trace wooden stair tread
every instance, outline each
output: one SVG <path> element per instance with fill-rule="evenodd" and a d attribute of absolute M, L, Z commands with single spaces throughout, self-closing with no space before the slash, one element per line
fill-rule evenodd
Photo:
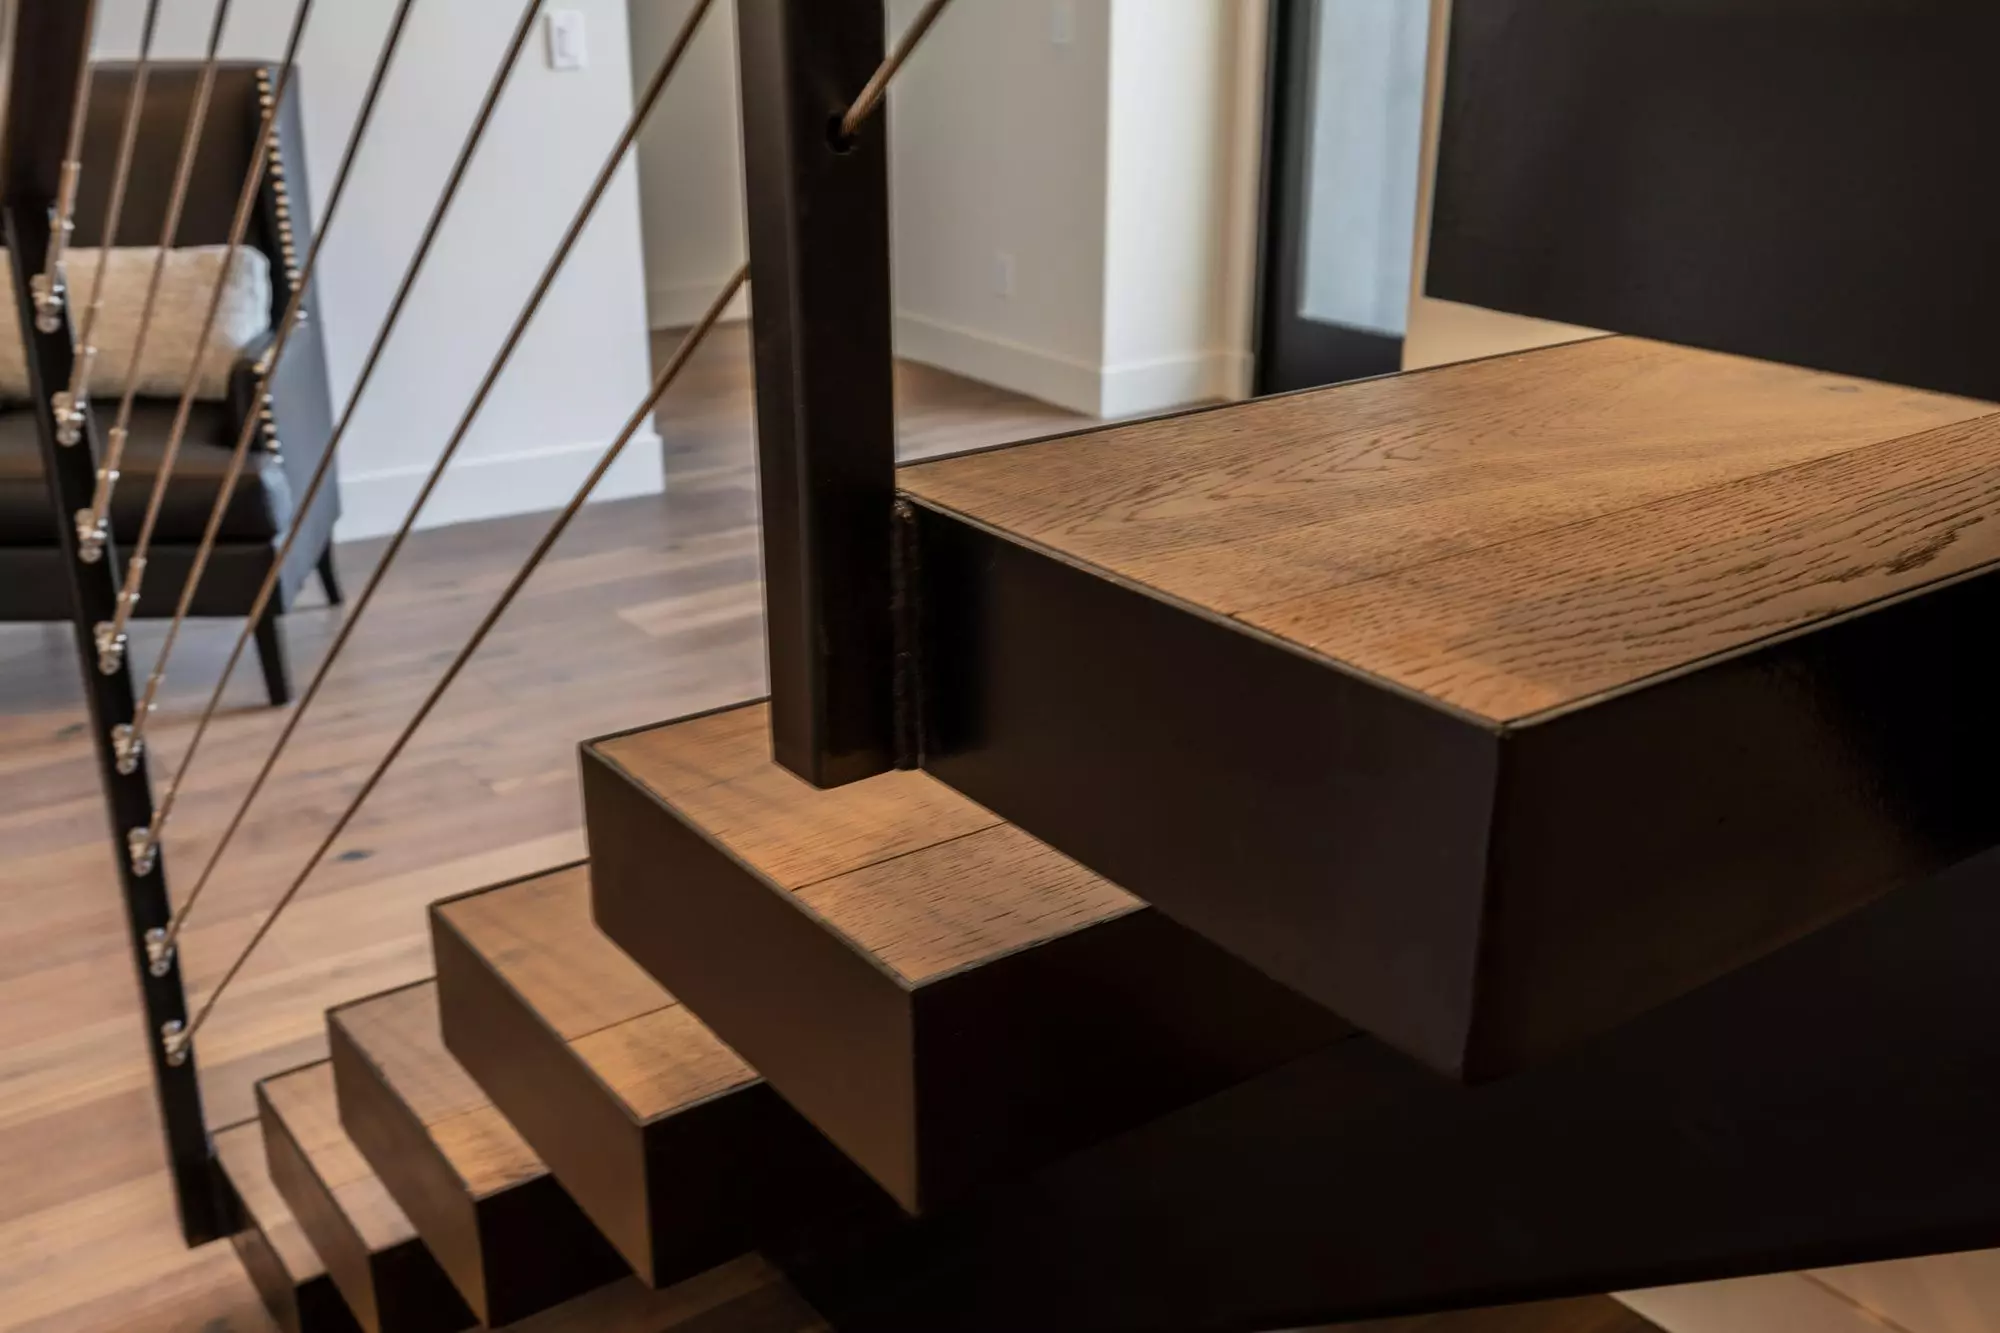
<path fill-rule="evenodd" d="M 272 1180 L 325 1265 L 328 1276 L 355 1320 L 366 1333 L 450 1333 L 473 1326 L 478 1320 L 389 1190 L 344 1128 L 332 1061 L 322 1061 L 259 1081 L 256 1088 L 262 1134 Z"/>
<path fill-rule="evenodd" d="M 1010 1172 L 1031 1167 L 1333 1040 L 1349 1030 L 1332 1016 L 1151 911 L 1130 894 L 920 772 L 893 772 L 821 791 L 778 767 L 769 756 L 769 707 L 760 701 L 585 745 L 583 767 L 596 922 L 908 1212 L 925 1212 Z"/>
<path fill-rule="evenodd" d="M 238 1207 L 238 1228 L 229 1240 L 274 1323 L 286 1333 L 355 1333 L 359 1326 L 311 1239 L 274 1181 L 263 1131 L 255 1120 L 217 1130 L 214 1139 L 220 1177 L 216 1187 Z"/>
<path fill-rule="evenodd" d="M 639 1120 L 650 1120 L 672 1115 L 716 1096 L 758 1081 L 750 1067 L 682 1006 L 676 1003 L 573 1040 L 570 1045 L 577 1056 L 615 1091 Z"/>
<path fill-rule="evenodd" d="M 1999 556 L 1998 498 L 1977 483 L 2000 450 L 1993 405 L 1627 338 L 1608 338 L 1106 429 L 902 469 L 898 485 L 908 495 L 1178 600 L 1255 626 L 1331 659 L 1495 722 L 1507 722 L 1609 690 Z M 1949 468 L 1951 484 L 1925 487 L 1926 469 Z M 1786 535 L 1767 550 L 1758 533 L 1774 525 Z"/>
<path fill-rule="evenodd" d="M 338 1008 L 330 1015 L 374 1064 L 388 1085 L 415 1115 L 475 1198 L 493 1194 L 546 1172 L 543 1163 L 444 1047 L 439 1022 L 435 981 L 426 981 Z"/>
<path fill-rule="evenodd" d="M 487 1325 L 510 1324 L 612 1281 L 627 1271 L 612 1247 L 555 1181 L 547 1165 L 445 1046 L 437 982 L 427 980 L 338 1007 L 328 1014 L 330 1054 L 342 1125 L 472 1312 Z"/>
<path fill-rule="evenodd" d="M 665 990 L 595 928 L 589 916 L 588 869 L 578 865 L 439 903 L 436 911 L 470 941 L 535 1011 L 567 1041 L 675 1003 Z"/>
<path fill-rule="evenodd" d="M 1966 629 L 2000 614 L 2000 414 L 1992 405 L 1628 338 L 1600 339 L 1088 432 L 900 470 L 923 686 L 919 746 L 925 771 L 1187 926 L 1436 1069 L 1471 1082 L 1516 1073 L 1731 971 L 1873 900 L 2000 841 L 2000 823 L 1951 775 L 1976 769 L 2000 737 L 1989 644 Z"/>
<path fill-rule="evenodd" d="M 590 867 L 576 865 L 432 905 L 438 1004 L 444 1044 L 548 1167 L 554 1179 L 643 1281 L 658 1286 L 677 1282 L 750 1251 L 848 1199 L 866 1183 L 742 1058 L 602 934 L 592 920 Z"/>
<path fill-rule="evenodd" d="M 2000 559 L 2000 418 L 1989 417 L 1947 426 L 1515 540 L 1488 550 L 1436 561 L 1423 568 L 1260 608 L 1243 619 L 1468 712 L 1505 722 L 1568 705 Z"/>
<path fill-rule="evenodd" d="M 261 1233 L 295 1283 L 302 1283 L 325 1273 L 324 1264 L 270 1178 L 261 1129 L 252 1121 L 219 1130 L 213 1138 L 219 1161 L 257 1230 Z"/>
<path fill-rule="evenodd" d="M 577 866 L 449 901 L 435 909 L 493 966 L 640 1121 L 664 1117 L 732 1089 L 758 1082 L 758 1075 L 601 932 L 591 920 L 588 870 Z"/>
<path fill-rule="evenodd" d="M 371 1251 L 385 1250 L 417 1239 L 413 1226 L 341 1126 L 331 1064 L 323 1061 L 265 1080 L 260 1086 L 269 1106 L 282 1121 L 313 1170 Z"/>
<path fill-rule="evenodd" d="M 726 850 L 799 900 L 909 984 L 914 984 L 1136 909 L 1138 900 L 921 772 L 891 772 L 831 790 L 817 790 L 775 763 L 769 755 L 769 706 L 757 702 L 598 742 L 594 747 Z"/>

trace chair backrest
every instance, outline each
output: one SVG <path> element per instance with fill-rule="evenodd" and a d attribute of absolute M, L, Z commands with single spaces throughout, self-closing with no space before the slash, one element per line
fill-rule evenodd
<path fill-rule="evenodd" d="M 225 244 L 264 108 L 263 99 L 276 84 L 277 69 L 261 62 L 223 62 L 219 67 L 175 242 L 182 246 Z M 116 244 L 157 245 L 199 79 L 199 62 L 154 62 L 150 69 L 137 146 Z M 245 242 L 270 259 L 275 320 L 289 301 L 298 268 L 311 237 L 299 100 L 300 75 L 295 72 L 276 123 L 276 147 Z M 101 63 L 94 68 L 74 238 L 77 246 L 101 244 L 109 187 L 133 80 L 131 64 Z"/>

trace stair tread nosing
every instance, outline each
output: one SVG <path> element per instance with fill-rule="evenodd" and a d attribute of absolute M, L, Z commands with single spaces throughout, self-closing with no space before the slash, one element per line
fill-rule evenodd
<path fill-rule="evenodd" d="M 597 920 L 610 933 L 912 1213 L 1011 1169 L 1031 1166 L 1346 1035 L 1346 1025 L 1159 916 L 1130 894 L 921 772 L 891 772 L 831 790 L 814 789 L 770 760 L 768 706 L 757 702 L 587 744 L 584 774 Z"/>
<path fill-rule="evenodd" d="M 424 981 L 336 1008 L 327 1015 L 335 1082 L 343 1126 L 482 1323 L 508 1324 L 613 1281 L 627 1271 L 617 1255 L 557 1184 L 545 1164 L 443 1045 L 435 981 Z"/>
<path fill-rule="evenodd" d="M 765 1223 L 783 1219 L 819 1195 L 842 1198 L 854 1188 L 849 1169 L 823 1139 L 779 1100 L 743 1060 L 597 930 L 590 917 L 588 867 L 577 865 L 443 902 L 432 908 L 444 1042 L 638 1275 L 657 1286 L 676 1281 L 754 1248 Z"/>
<path fill-rule="evenodd" d="M 321 1061 L 259 1082 L 257 1093 L 270 1176 L 360 1324 L 369 1333 L 449 1333 L 474 1326 L 475 1319 L 392 1196 L 341 1126 L 331 1064 Z"/>
<path fill-rule="evenodd" d="M 309 1239 L 272 1181 L 260 1127 L 253 1120 L 217 1131 L 213 1140 L 223 1178 L 236 1195 L 244 1226 L 231 1240 L 268 1311 L 285 1333 L 351 1333 L 358 1327 Z"/>

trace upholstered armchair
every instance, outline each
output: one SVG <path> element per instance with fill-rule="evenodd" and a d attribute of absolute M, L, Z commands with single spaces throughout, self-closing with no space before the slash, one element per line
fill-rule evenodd
<path fill-rule="evenodd" d="M 256 636 L 271 703 L 288 701 L 290 684 L 278 619 L 317 571 L 330 602 L 340 600 L 330 542 L 338 511 L 337 486 L 327 485 L 305 513 L 296 506 L 331 435 L 331 402 L 315 304 L 310 298 L 265 396 L 257 394 L 258 364 L 272 340 L 242 350 L 223 401 L 198 401 L 165 497 L 137 611 L 140 617 L 170 616 L 181 592 L 244 419 L 258 422 L 251 456 L 228 505 L 218 541 L 191 609 L 197 617 L 244 617 L 289 530 L 302 528 Z M 64 620 L 73 614 L 32 410 L 16 401 L 0 403 L 0 621 Z M 224 244 L 276 71 L 259 63 L 226 63 L 220 68 L 176 243 L 181 247 Z M 129 246 L 156 245 L 195 89 L 198 65 L 153 64 L 118 243 Z M 263 253 L 269 263 L 273 326 L 292 296 L 310 231 L 296 75 L 275 123 L 273 154 L 246 243 Z M 120 130 L 133 83 L 129 66 L 99 65 L 92 88 L 74 245 L 98 247 Z M 111 511 L 112 534 L 122 550 L 136 535 L 177 404 L 173 397 L 139 398 Z M 99 438 L 117 408 L 117 395 L 100 390 L 92 396 Z M 90 274 L 71 265 L 72 301 L 78 302 Z"/>

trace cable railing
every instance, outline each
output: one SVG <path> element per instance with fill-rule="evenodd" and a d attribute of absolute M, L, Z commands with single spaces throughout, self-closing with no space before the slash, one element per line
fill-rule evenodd
<path fill-rule="evenodd" d="M 335 458 L 430 256 L 532 31 L 543 0 L 527 0 L 446 180 L 359 369 L 354 386 L 296 507 L 299 512 L 310 511 L 329 478 Z M 164 830 L 238 665 L 275 593 L 302 529 L 294 524 L 284 536 L 196 722 L 178 766 L 147 824 L 127 831 L 126 854 L 141 873 L 153 863 Z M 153 928 L 146 937 L 149 967 L 158 972 L 166 967 L 184 923 L 253 803 L 315 690 L 310 688 L 292 713 L 189 894 L 167 925 Z M 212 511 L 197 563 L 202 567 L 256 426 L 246 418 L 235 444 L 231 473 Z M 152 699 L 165 666 L 164 653 L 149 680 L 147 698 Z M 274 355 L 258 391 L 264 392 L 278 361 Z M 191 577 L 183 601 L 183 611 L 192 598 L 196 576 Z"/>
<path fill-rule="evenodd" d="M 124 207 L 150 76 L 152 50 L 157 34 L 161 0 L 148 0 L 108 195 L 100 249 L 92 281 L 91 294 L 78 335 L 72 370 L 64 387 L 52 396 L 58 443 L 74 447 L 82 438 L 91 377 L 97 354 L 93 339 L 104 308 L 106 270 L 122 224 Z M 81 175 L 81 135 L 87 123 L 89 88 L 89 48 L 85 44 L 78 83 L 77 104 L 72 117 L 71 144 L 76 157 L 66 158 L 63 171 L 66 190 L 59 196 L 51 225 L 51 265 L 45 279 L 51 299 L 37 302 L 37 328 L 45 334 L 56 334 L 68 293 L 58 270 L 61 254 L 55 237 L 73 232 L 76 191 Z M 94 30 L 95 4 L 85 15 L 86 30 Z"/>
<path fill-rule="evenodd" d="M 191 1081 L 194 1040 L 265 940 L 593 495 L 751 278 L 751 262 L 739 264 L 658 368 L 639 401 L 189 1017 L 177 951 L 189 918 L 506 372 L 682 63 L 714 0 L 696 0 L 649 79 L 372 570 L 236 805 L 191 889 L 175 908 L 166 892 L 161 855 L 168 823 L 255 629 L 276 595 L 302 525 L 292 524 L 281 539 L 173 773 L 156 802 L 146 773 L 147 731 L 260 426 L 253 406 L 268 394 L 291 338 L 306 317 L 307 295 L 388 84 L 415 0 L 399 0 L 379 48 L 303 264 L 254 367 L 251 409 L 244 412 L 159 648 L 142 687 L 132 691 L 127 638 L 202 386 L 205 356 L 268 172 L 275 171 L 273 142 L 316 0 L 297 0 L 134 543 L 121 564 L 115 551 L 112 511 L 166 271 L 208 123 L 232 0 L 215 0 L 116 411 L 100 445 L 89 399 L 97 353 L 93 343 L 107 300 L 107 261 L 119 239 L 149 82 L 155 72 L 160 0 L 147 0 L 111 174 L 95 275 L 79 328 L 71 330 L 72 295 L 66 276 L 93 83 L 89 58 L 97 0 L 71 10 L 53 0 L 25 0 L 23 37 L 74 60 L 57 162 L 51 173 L 45 131 L 10 122 L 4 207 L 32 378 L 39 385 L 52 490 L 73 562 L 80 647 L 121 852 L 120 875 L 145 968 L 142 980 L 164 1115 L 190 1240 L 213 1227 L 186 1173 L 207 1149 L 199 1093 Z M 520 63 L 542 0 L 526 0 L 294 513 L 308 511 L 332 476 L 333 462 L 373 381 Z M 796 167 L 809 153 L 847 157 L 902 68 L 949 2 L 930 0 L 853 94 L 811 116 L 810 99 L 825 95 L 806 81 L 772 89 L 807 120 L 793 125 L 783 149 Z M 741 0 L 768 9 L 780 62 L 802 63 L 816 24 L 824 28 L 831 10 L 788 0 Z M 38 240 L 39 268 L 27 273 L 18 242 Z M 16 53 L 14 98 L 19 103 L 24 62 L 45 55 Z M 885 481 L 894 441 L 882 442 Z M 886 254 L 886 196 L 879 238 Z M 87 501 L 73 504 L 86 476 Z"/>
<path fill-rule="evenodd" d="M 160 230 L 159 250 L 152 265 L 127 368 L 126 383 L 116 418 L 107 435 L 107 447 L 88 509 L 75 517 L 80 558 L 90 563 L 102 558 L 108 534 L 108 516 L 112 495 L 118 482 L 167 262 L 177 237 L 195 163 L 206 126 L 222 41 L 233 0 L 217 0 Z M 126 562 L 125 577 L 111 618 L 95 627 L 99 670 L 109 675 L 121 667 L 125 646 L 124 629 L 136 601 L 145 566 L 144 555 L 136 554 Z M 172 470 L 170 457 L 163 459 L 162 473 Z M 252 171 L 261 177 L 261 153 Z M 102 286 L 104 274 L 101 259 L 98 285 Z M 108 256 L 110 244 L 101 249 Z"/>
<path fill-rule="evenodd" d="M 418 521 L 501 378 L 624 161 L 682 59 L 713 0 L 698 0 L 650 79 L 445 444 L 341 624 L 304 691 L 288 717 L 208 859 L 183 907 L 148 949 L 154 966 L 173 948 L 188 913 L 205 890 L 243 822 L 316 699 Z M 153 828 L 130 835 L 135 855 L 151 851 L 166 813 L 156 813 Z M 329 469 L 348 420 L 345 416 L 319 466 Z M 161 803 L 161 812 L 169 812 L 177 796 L 178 778 Z M 208 703 L 208 715 L 220 704 L 222 681 Z M 208 716 L 196 725 L 198 733 L 206 728 Z M 254 616 L 245 624 L 245 635 L 255 623 Z"/>
<path fill-rule="evenodd" d="M 327 199 L 319 227 L 296 278 L 268 350 L 263 355 L 251 402 L 262 402 L 304 314 L 308 292 L 374 118 L 380 97 L 404 37 L 415 0 L 399 0 L 365 91 Z M 143 750 L 147 725 L 183 626 L 197 594 L 258 428 L 255 413 L 245 413 L 172 618 L 147 679 L 129 731 L 114 739 L 126 754 Z M 131 564 L 141 569 L 199 386 L 200 357 L 191 364 Z M 127 853 L 142 872 L 155 853 L 160 830 L 175 795 L 172 785 L 146 829 L 128 834 Z M 283 101 L 283 84 L 272 94 L 258 133 L 259 159 L 268 156 L 270 125 Z M 219 307 L 229 264 L 226 260 L 196 346 L 205 347 Z M 313 0 L 303 0 L 293 37 L 294 47 Z M 261 174 L 253 169 L 243 196 L 245 204 L 254 199 L 254 180 Z M 231 259 L 242 233 L 232 224 Z M 283 570 L 283 558 L 273 560 L 273 572 Z M 258 622 L 255 614 L 246 623 L 246 631 Z"/>

